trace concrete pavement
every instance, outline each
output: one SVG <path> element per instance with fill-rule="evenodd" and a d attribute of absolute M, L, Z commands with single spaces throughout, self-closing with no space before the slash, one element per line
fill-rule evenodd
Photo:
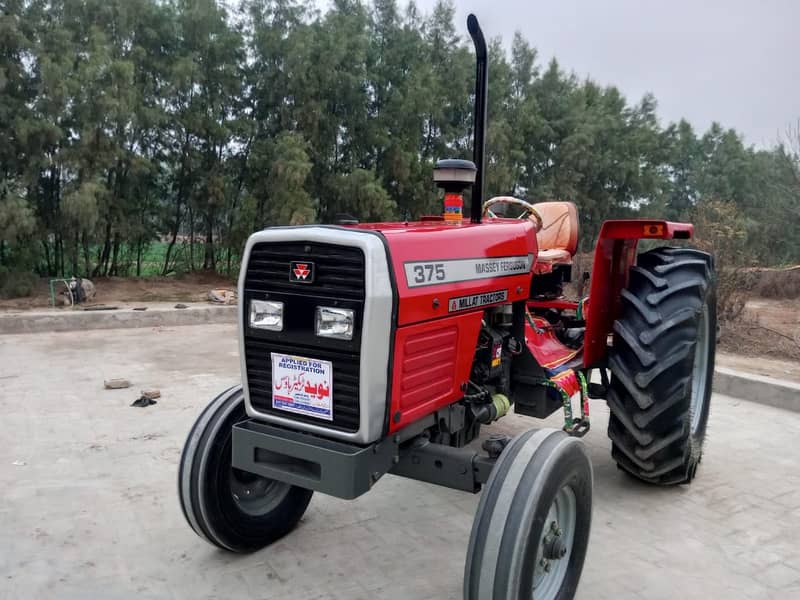
<path fill-rule="evenodd" d="M 243 598 L 312 600 L 403 599 L 460 599 L 464 554 L 478 497 L 388 475 L 367 495 L 349 502 L 316 494 L 298 530 L 272 547 L 250 556 L 233 556 L 214 549 L 194 535 L 184 521 L 176 497 L 176 470 L 184 435 L 209 398 L 239 379 L 235 327 L 230 325 L 197 326 L 0 336 L 0 599 L 45 598 Z M 713 405 L 705 456 L 692 486 L 663 489 L 642 485 L 615 469 L 605 432 L 608 411 L 602 402 L 593 402 L 593 431 L 586 437 L 595 469 L 595 504 L 592 537 L 578 597 L 583 600 L 622 599 L 800 598 L 800 414 L 716 394 Z M 150 408 L 130 408 L 140 387 L 160 387 L 163 397 Z M 491 429 L 514 433 L 542 423 L 511 414 Z M 127 377 L 134 385 L 128 390 L 103 390 L 102 381 L 114 377 Z"/>
<path fill-rule="evenodd" d="M 800 412 L 800 383 L 775 378 L 756 374 L 717 365 L 715 369 L 714 388 L 717 392 L 747 399 L 751 401 L 788 410 Z"/>
<path fill-rule="evenodd" d="M 205 303 L 180 303 L 184 308 L 175 308 L 176 303 L 139 303 L 114 305 L 115 310 L 87 310 L 83 307 L 24 311 L 14 311 L 0 312 L 0 335 L 6 334 L 37 333 L 127 328 L 236 323 L 237 307 L 229 305 L 216 305 Z M 135 307 L 146 308 L 146 310 L 135 310 Z"/>
<path fill-rule="evenodd" d="M 91 311 L 75 308 L 47 309 L 31 311 L 0 311 L 0 334 L 42 333 L 107 329 L 169 327 L 210 324 L 235 324 L 237 317 L 237 306 L 211 305 L 207 303 L 183 303 L 186 308 L 176 309 L 173 303 L 157 303 L 119 304 L 115 310 Z M 730 363 L 738 364 L 743 357 L 718 353 L 714 390 L 722 394 L 740 397 L 779 408 L 800 412 L 800 383 L 792 382 L 790 378 L 759 375 L 747 362 L 743 367 L 732 368 Z M 767 363 L 773 367 L 779 363 L 757 359 L 759 367 Z M 147 311 L 135 310 L 135 306 L 146 307 Z"/>

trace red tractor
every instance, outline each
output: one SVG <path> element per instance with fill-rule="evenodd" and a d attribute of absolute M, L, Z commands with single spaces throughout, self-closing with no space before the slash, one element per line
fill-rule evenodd
<path fill-rule="evenodd" d="M 232 552 L 254 552 L 290 532 L 304 514 L 314 491 L 352 500 L 369 490 L 387 473 L 476 493 L 484 486 L 466 554 L 464 599 L 571 598 L 577 587 L 589 539 L 592 498 L 592 468 L 581 438 L 589 429 L 589 398 L 604 398 L 609 404 L 613 460 L 630 475 L 655 484 L 690 483 L 700 462 L 709 409 L 716 339 L 715 278 L 712 256 L 689 248 L 663 247 L 636 254 L 639 240 L 690 239 L 693 225 L 659 220 L 605 221 L 596 244 L 588 297 L 576 301 L 563 298 L 562 287 L 569 281 L 578 237 L 577 209 L 570 202 L 529 203 L 509 196 L 483 201 L 484 139 L 488 79 L 486 45 L 477 21 L 471 14 L 467 24 L 477 52 L 474 161 L 439 160 L 433 178 L 444 191 L 445 214 L 416 222 L 273 227 L 253 234 L 246 244 L 239 282 L 239 346 L 243 383 L 222 393 L 207 406 L 191 429 L 180 462 L 179 497 L 191 529 L 211 543 Z M 514 438 L 495 434 L 478 443 L 480 430 L 511 411 L 540 419 L 563 410 L 564 429 L 532 429 Z M 462 220 L 463 192 L 472 187 L 470 220 Z"/>

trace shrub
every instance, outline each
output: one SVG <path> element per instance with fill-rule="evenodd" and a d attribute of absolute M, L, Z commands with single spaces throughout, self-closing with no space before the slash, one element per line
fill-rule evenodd
<path fill-rule="evenodd" d="M 8 272 L 4 273 L 0 272 L 0 297 L 5 299 L 31 296 L 37 282 L 37 278 L 33 273 L 27 272 Z"/>
<path fill-rule="evenodd" d="M 758 273 L 758 281 L 755 290 L 758 295 L 765 298 L 778 299 L 793 299 L 800 298 L 800 267 L 794 267 L 789 269 L 773 270 L 763 270 Z"/>
<path fill-rule="evenodd" d="M 748 268 L 747 259 L 742 251 L 747 238 L 746 227 L 739 210 L 734 204 L 717 199 L 705 199 L 697 204 L 691 217 L 696 229 L 694 245 L 700 249 L 710 253 L 714 256 L 717 275 L 717 312 L 718 320 L 723 327 L 728 323 L 733 323 L 742 317 L 746 302 L 755 285 L 757 278 L 754 272 Z"/>

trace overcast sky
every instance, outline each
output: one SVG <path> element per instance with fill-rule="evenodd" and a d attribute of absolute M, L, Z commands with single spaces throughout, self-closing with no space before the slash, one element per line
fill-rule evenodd
<path fill-rule="evenodd" d="M 539 51 L 541 62 L 557 57 L 562 67 L 605 84 L 616 84 L 632 102 L 648 91 L 657 98 L 662 123 L 685 117 L 702 132 L 715 120 L 740 131 L 747 142 L 758 146 L 771 145 L 786 127 L 800 119 L 800 1 L 794 0 L 549 0 L 456 0 L 457 24 L 466 33 L 465 18 L 470 11 L 476 14 L 488 39 L 500 35 L 508 45 L 516 29 Z M 417 0 L 418 7 L 428 13 L 436 0 Z"/>

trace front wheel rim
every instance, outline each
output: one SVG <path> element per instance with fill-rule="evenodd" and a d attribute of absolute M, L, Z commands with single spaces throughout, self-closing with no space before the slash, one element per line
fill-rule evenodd
<path fill-rule="evenodd" d="M 710 338 L 708 311 L 708 306 L 704 305 L 699 318 L 698 329 L 698 336 L 696 344 L 693 365 L 691 391 L 691 434 L 695 435 L 700 427 L 707 395 L 708 367 L 708 361 Z"/>
<path fill-rule="evenodd" d="M 291 488 L 289 484 L 270 479 L 231 467 L 229 480 L 231 494 L 236 505 L 242 513 L 255 517 L 261 517 L 271 512 L 285 499 Z"/>
<path fill-rule="evenodd" d="M 537 554 L 534 569 L 531 597 L 537 600 L 551 600 L 556 598 L 567 575 L 572 552 L 577 524 L 577 500 L 572 488 L 567 485 L 560 489 L 549 509 L 536 550 Z"/>

